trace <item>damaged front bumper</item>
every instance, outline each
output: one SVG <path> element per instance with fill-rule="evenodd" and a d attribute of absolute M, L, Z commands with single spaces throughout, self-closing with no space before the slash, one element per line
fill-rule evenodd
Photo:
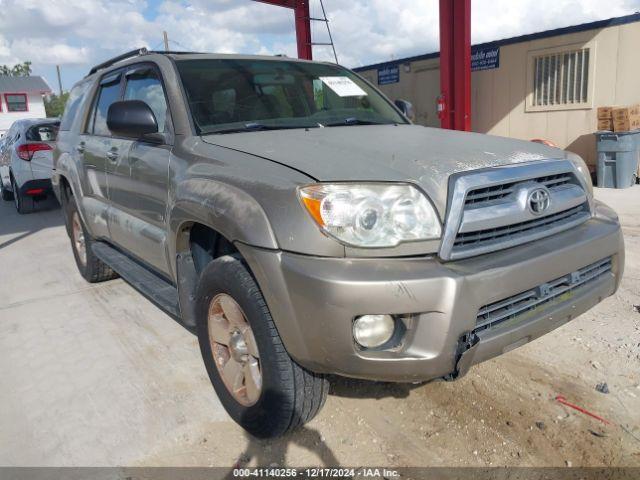
<path fill-rule="evenodd" d="M 596 204 L 595 217 L 578 227 L 525 245 L 462 260 L 444 263 L 433 257 L 401 258 L 323 258 L 260 249 L 239 245 L 261 288 L 287 351 L 300 364 L 313 371 L 375 380 L 413 382 L 440 378 L 454 379 L 467 372 L 470 366 L 518 347 L 556 328 L 586 311 L 616 291 L 622 275 L 624 260 L 623 238 L 615 212 L 602 204 Z M 390 314 L 403 319 L 406 327 L 401 342 L 388 350 L 368 350 L 359 348 L 353 338 L 352 325 L 354 317 L 367 314 Z"/>

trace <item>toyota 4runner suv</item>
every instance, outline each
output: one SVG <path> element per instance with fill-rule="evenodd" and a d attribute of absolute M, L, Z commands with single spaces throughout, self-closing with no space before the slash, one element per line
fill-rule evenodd
<path fill-rule="evenodd" d="M 617 290 L 625 263 L 623 240 L 616 213 L 593 198 L 589 169 L 577 155 L 536 143 L 413 125 L 398 107 L 357 74 L 337 65 L 273 57 L 155 52 L 134 51 L 97 66 L 73 88 L 61 124 L 55 155 L 53 186 L 62 206 L 77 266 L 87 282 L 100 282 L 119 276 L 197 334 L 205 367 L 217 394 L 231 417 L 256 437 L 278 436 L 313 418 L 324 403 L 329 387 L 327 373 L 381 381 L 412 382 L 460 378 L 472 365 L 518 347 L 580 315 Z"/>

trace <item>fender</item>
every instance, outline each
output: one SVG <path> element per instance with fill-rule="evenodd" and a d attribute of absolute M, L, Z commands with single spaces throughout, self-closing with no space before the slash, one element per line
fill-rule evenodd
<path fill-rule="evenodd" d="M 240 242 L 268 249 L 278 249 L 278 242 L 265 212 L 257 200 L 244 191 L 234 186 L 211 179 L 205 178 L 192 178 L 180 182 L 176 187 L 173 204 L 169 212 L 168 217 L 171 259 L 177 254 L 176 240 L 183 224 L 196 222 L 210 227 L 222 235 L 231 242 Z"/>
<path fill-rule="evenodd" d="M 62 152 L 59 157 L 55 166 L 52 177 L 52 183 L 56 197 L 61 201 L 60 181 L 60 177 L 64 177 L 67 181 L 76 200 L 79 214 L 85 227 L 91 236 L 95 238 L 108 238 L 109 234 L 107 218 L 109 205 L 104 202 L 90 196 L 86 196 L 83 191 L 80 176 L 77 165 L 72 156 L 67 152 Z"/>
<path fill-rule="evenodd" d="M 185 227 L 195 223 L 200 223 L 214 230 L 231 242 L 247 243 L 269 249 L 278 249 L 278 244 L 265 212 L 256 200 L 245 192 L 233 186 L 205 178 L 195 178 L 180 182 L 175 191 L 175 201 L 168 215 L 169 233 L 169 256 L 175 259 L 175 276 L 183 322 L 190 327 L 195 326 L 194 296 L 198 277 L 190 251 L 189 240 Z"/>

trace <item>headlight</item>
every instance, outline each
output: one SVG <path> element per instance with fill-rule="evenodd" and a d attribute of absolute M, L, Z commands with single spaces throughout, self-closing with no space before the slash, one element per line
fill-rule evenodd
<path fill-rule="evenodd" d="M 391 247 L 407 241 L 425 240 L 439 238 L 441 234 L 440 222 L 431 203 L 418 189 L 411 185 L 367 184 L 317 184 L 299 188 L 299 194 L 304 206 L 322 230 L 344 244 L 362 247 Z"/>
<path fill-rule="evenodd" d="M 579 173 L 582 177 L 590 197 L 593 197 L 593 185 L 590 172 L 587 165 L 584 161 L 580 156 L 576 154 L 571 152 L 567 152 L 567 157 L 573 164 Z"/>

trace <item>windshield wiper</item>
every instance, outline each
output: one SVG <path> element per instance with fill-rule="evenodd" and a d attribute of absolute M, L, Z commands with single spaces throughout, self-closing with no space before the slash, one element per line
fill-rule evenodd
<path fill-rule="evenodd" d="M 338 122 L 334 122 L 323 124 L 324 127 L 347 126 L 358 125 L 396 125 L 396 122 L 380 122 L 376 121 L 359 119 L 355 117 L 350 117 Z"/>
<path fill-rule="evenodd" d="M 303 125 L 296 125 L 292 124 L 280 125 L 268 125 L 255 122 L 247 123 L 242 126 L 235 126 L 227 128 L 212 130 L 203 132 L 203 134 L 220 134 L 246 132 L 263 131 L 273 130 L 294 129 L 298 129 L 319 128 L 319 124 Z"/>

